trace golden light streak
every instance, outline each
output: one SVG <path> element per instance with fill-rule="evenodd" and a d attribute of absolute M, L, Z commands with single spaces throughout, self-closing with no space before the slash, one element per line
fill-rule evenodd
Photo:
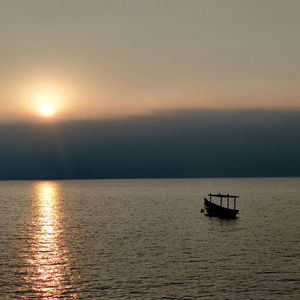
<path fill-rule="evenodd" d="M 71 273 L 69 267 L 69 261 L 68 252 L 63 239 L 63 225 L 62 214 L 60 208 L 60 188 L 59 184 L 52 182 L 39 182 L 35 187 L 35 192 L 36 196 L 35 200 L 36 212 L 32 228 L 32 242 L 28 261 L 31 266 L 25 279 L 31 286 L 35 293 L 41 299 L 54 299 L 58 298 L 63 294 L 68 295 L 67 299 L 76 299 L 76 293 L 70 291 L 72 279 Z"/>

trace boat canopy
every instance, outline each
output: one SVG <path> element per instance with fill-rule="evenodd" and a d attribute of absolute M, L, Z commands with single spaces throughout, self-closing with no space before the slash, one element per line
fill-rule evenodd
<path fill-rule="evenodd" d="M 219 193 L 220 194 L 210 194 L 212 193 L 208 194 L 209 197 L 213 197 L 226 198 L 233 198 L 235 199 L 240 197 L 236 195 L 223 194 Z"/>

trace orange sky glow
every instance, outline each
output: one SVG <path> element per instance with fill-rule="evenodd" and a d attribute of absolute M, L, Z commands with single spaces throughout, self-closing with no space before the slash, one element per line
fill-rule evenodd
<path fill-rule="evenodd" d="M 299 39 L 294 39 L 298 34 L 300 26 L 298 15 L 300 5 L 298 1 L 287 1 L 267 0 L 271 5 L 257 1 L 217 1 L 191 1 L 187 4 L 182 1 L 124 1 L 123 5 L 117 2 L 90 2 L 84 4 L 78 0 L 61 2 L 55 1 L 44 2 L 29 0 L 25 3 L 17 1 L 8 1 L 0 4 L 0 40 L 2 45 L 0 58 L 1 120 L 31 120 L 46 117 L 56 119 L 89 119 L 118 117 L 153 113 L 160 111 L 191 109 L 300 109 L 300 69 L 298 55 L 300 51 Z"/>

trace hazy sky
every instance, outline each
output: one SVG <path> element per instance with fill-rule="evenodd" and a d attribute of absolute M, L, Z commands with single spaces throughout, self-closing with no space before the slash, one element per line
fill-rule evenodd
<path fill-rule="evenodd" d="M 25 120 L 36 114 L 38 102 L 45 101 L 55 102 L 59 118 L 101 118 L 113 115 L 122 115 L 187 108 L 277 108 L 281 109 L 300 108 L 300 0 L 294 0 L 180 0 L 115 0 L 80 0 L 0 0 L 0 116 L 2 120 L 14 118 Z"/>

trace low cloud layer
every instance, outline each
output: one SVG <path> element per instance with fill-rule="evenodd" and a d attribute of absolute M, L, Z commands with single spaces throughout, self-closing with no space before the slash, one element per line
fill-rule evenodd
<path fill-rule="evenodd" d="M 150 178 L 183 177 L 225 177 L 272 176 L 300 176 L 300 112 L 258 111 L 233 111 L 229 112 L 203 111 L 184 111 L 120 120 L 98 121 L 72 121 L 50 124 L 17 123 L 0 125 L 0 179 L 56 179 L 79 178 Z"/>

